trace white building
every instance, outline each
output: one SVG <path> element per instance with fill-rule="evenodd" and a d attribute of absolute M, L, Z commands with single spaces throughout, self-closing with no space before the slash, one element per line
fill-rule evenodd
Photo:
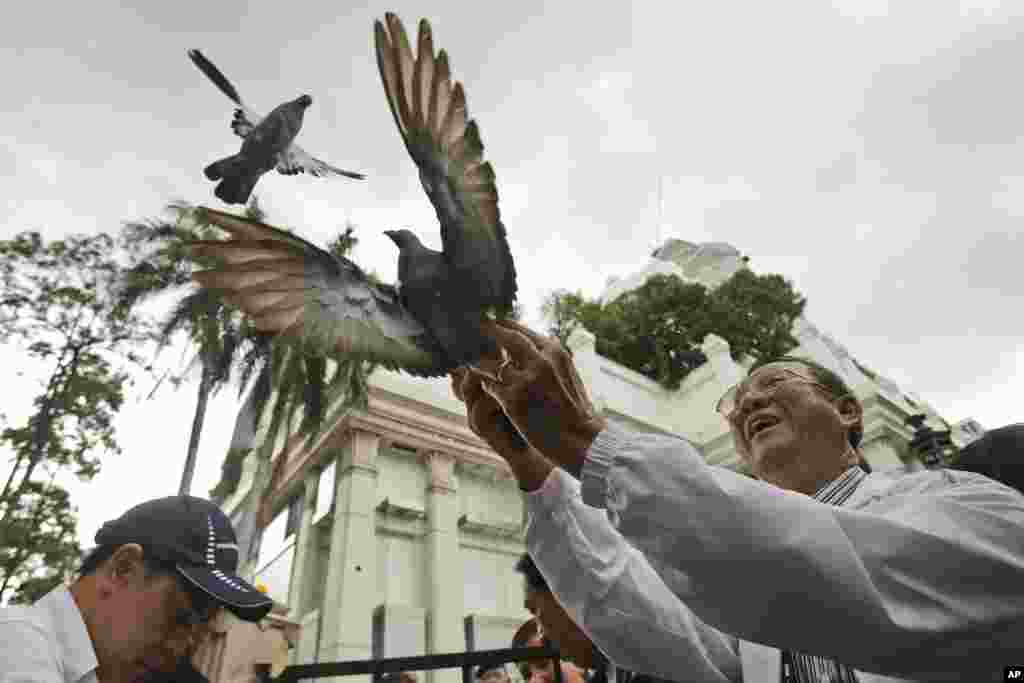
<path fill-rule="evenodd" d="M 277 449 L 277 458 L 284 457 L 271 499 L 275 515 L 263 534 L 255 576 L 303 627 L 293 662 L 334 661 L 506 647 L 514 630 L 529 616 L 522 606 L 522 581 L 512 568 L 522 550 L 520 493 L 505 464 L 467 429 L 463 406 L 452 395 L 448 378 L 428 381 L 380 370 L 372 376 L 368 409 L 345 416 L 309 451 Z M 681 434 L 702 450 L 709 463 L 740 469 L 726 423 L 713 409 L 720 394 L 743 377 L 747 369 L 731 360 L 726 342 L 710 335 L 702 347 L 709 361 L 689 375 L 677 391 L 667 391 L 655 382 L 596 354 L 593 335 L 579 329 L 569 341 L 578 370 L 596 405 L 609 417 L 641 429 Z M 793 329 L 800 346 L 792 353 L 811 358 L 841 374 L 863 402 L 865 411 L 864 455 L 875 469 L 922 467 L 906 450 L 911 433 L 903 422 L 908 415 L 924 412 L 933 428 L 948 427 L 927 403 L 857 362 L 842 345 L 802 318 Z M 653 273 L 673 273 L 714 286 L 745 265 L 745 260 L 733 247 L 719 243 L 700 245 L 670 239 L 642 271 L 622 281 L 611 281 L 603 298 L 607 301 L 640 284 Z M 243 509 L 255 465 L 249 458 L 236 491 L 223 504 L 229 513 Z M 962 445 L 984 431 L 975 422 L 966 420 L 953 430 L 953 440 Z M 438 672 L 434 681 L 458 681 L 458 671 Z"/>

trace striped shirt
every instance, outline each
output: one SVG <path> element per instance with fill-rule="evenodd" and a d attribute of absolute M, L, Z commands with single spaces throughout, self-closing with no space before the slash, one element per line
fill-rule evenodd
<path fill-rule="evenodd" d="M 854 670 L 832 659 L 802 654 L 786 650 L 782 657 L 781 683 L 858 683 Z M 841 475 L 818 490 L 813 497 L 820 502 L 837 506 L 841 506 L 854 492 L 867 475 L 858 465 L 849 468 Z"/>

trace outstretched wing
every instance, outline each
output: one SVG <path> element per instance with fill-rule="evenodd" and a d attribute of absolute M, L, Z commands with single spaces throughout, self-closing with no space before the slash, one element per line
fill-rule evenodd
<path fill-rule="evenodd" d="M 194 241 L 190 246 L 192 257 L 218 263 L 216 267 L 194 273 L 193 278 L 203 286 L 220 294 L 225 302 L 240 309 L 250 317 L 258 330 L 279 334 L 313 352 L 326 355 L 351 355 L 418 376 L 440 376 L 447 372 L 436 344 L 423 327 L 401 305 L 393 288 L 373 283 L 353 262 L 333 256 L 297 236 L 262 223 L 203 207 L 203 219 L 229 233 L 231 240 Z"/>
<path fill-rule="evenodd" d="M 412 51 L 402 23 L 393 13 L 385 14 L 386 26 L 375 20 L 375 42 L 378 65 L 390 108 L 408 151 L 419 168 L 421 181 L 436 210 L 441 226 L 444 254 L 457 276 L 470 276 L 478 288 L 481 303 L 498 308 L 502 312 L 510 311 L 516 295 L 516 274 L 499 212 L 495 175 L 489 162 L 483 161 L 483 147 L 475 121 L 469 120 L 462 85 L 452 81 L 446 52 L 442 49 L 435 57 L 430 26 L 425 19 L 420 22 L 416 56 Z"/>
<path fill-rule="evenodd" d="M 356 179 L 365 179 L 364 175 L 359 173 L 340 169 L 312 156 L 293 142 L 285 151 L 280 154 L 278 162 L 277 169 L 280 173 L 287 175 L 306 173 L 316 177 L 338 175 Z"/>
<path fill-rule="evenodd" d="M 220 90 L 238 106 L 235 112 L 231 126 L 233 130 L 238 136 L 245 138 L 252 130 L 264 118 L 244 103 L 234 86 L 220 70 L 197 49 L 190 49 L 187 54 L 193 62 Z"/>

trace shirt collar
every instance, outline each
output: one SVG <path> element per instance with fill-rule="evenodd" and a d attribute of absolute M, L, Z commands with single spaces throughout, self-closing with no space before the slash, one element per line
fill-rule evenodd
<path fill-rule="evenodd" d="M 868 475 L 857 464 L 850 467 L 835 479 L 820 488 L 812 497 L 817 501 L 838 506 L 845 502 Z"/>
<path fill-rule="evenodd" d="M 60 586 L 49 593 L 37 602 L 34 606 L 44 611 L 49 616 L 60 651 L 60 657 L 64 665 L 65 683 L 75 683 L 88 674 L 96 670 L 98 663 L 93 644 L 80 611 L 69 589 L 65 586 Z"/>

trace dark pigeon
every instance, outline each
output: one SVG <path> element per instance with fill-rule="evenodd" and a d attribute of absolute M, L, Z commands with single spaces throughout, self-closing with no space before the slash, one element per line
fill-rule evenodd
<path fill-rule="evenodd" d="M 500 317 L 508 316 L 513 310 L 517 289 L 515 268 L 498 208 L 498 195 L 491 163 L 483 161 L 483 147 L 476 122 L 469 119 L 462 84 L 452 82 L 446 51 L 442 50 L 435 56 L 430 25 L 425 19 L 420 21 L 416 55 L 412 52 L 402 22 L 392 13 L 385 14 L 386 25 L 375 21 L 375 41 L 378 64 L 391 111 L 410 156 L 418 166 L 421 183 L 435 209 L 441 227 L 442 252 L 426 248 L 415 234 L 406 229 L 386 232 L 399 248 L 399 293 L 403 304 L 431 333 L 443 349 L 448 366 L 472 365 L 485 353 L 495 352 L 490 341 L 480 334 L 480 324 L 487 313 Z"/>
<path fill-rule="evenodd" d="M 260 177 L 275 168 L 282 174 L 291 175 L 304 172 L 317 177 L 328 176 L 342 176 L 362 180 L 364 175 L 340 169 L 310 155 L 293 142 L 302 127 L 304 112 L 312 103 L 312 98 L 307 94 L 278 106 L 265 117 L 258 115 L 242 101 L 236 89 L 217 67 L 198 50 L 189 50 L 188 56 L 208 78 L 237 105 L 232 122 L 232 130 L 244 140 L 240 152 L 210 164 L 203 172 L 209 180 L 221 180 L 215 190 L 215 195 L 227 204 L 245 204 Z"/>

